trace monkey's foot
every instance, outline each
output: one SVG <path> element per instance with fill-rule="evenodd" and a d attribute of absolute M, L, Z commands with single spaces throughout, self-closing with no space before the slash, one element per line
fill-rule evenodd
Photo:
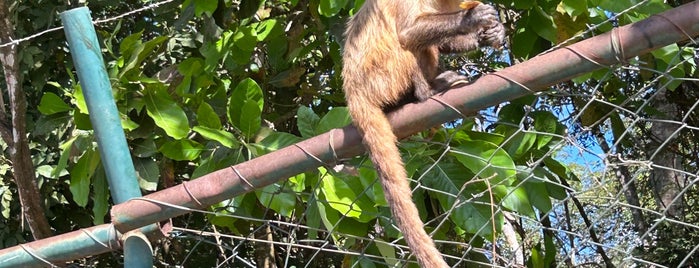
<path fill-rule="evenodd" d="M 466 76 L 461 75 L 453 71 L 444 71 L 435 78 L 432 82 L 432 88 L 435 93 L 441 92 L 458 85 L 464 84 L 468 84 L 469 82 Z"/>

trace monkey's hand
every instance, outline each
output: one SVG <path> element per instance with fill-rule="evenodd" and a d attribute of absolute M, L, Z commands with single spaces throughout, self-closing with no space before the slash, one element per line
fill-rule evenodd
<path fill-rule="evenodd" d="M 504 43 L 505 37 L 505 30 L 503 26 L 499 21 L 497 10 L 493 7 L 489 5 L 479 3 L 475 6 L 468 9 L 461 10 L 462 18 L 460 29 L 464 32 L 461 34 L 473 34 L 477 39 L 478 45 L 483 46 L 489 46 L 500 49 Z"/>
<path fill-rule="evenodd" d="M 484 46 L 490 46 L 496 49 L 501 49 L 505 43 L 505 38 L 506 38 L 504 26 L 497 20 L 492 22 L 490 26 L 484 28 L 479 34 L 479 45 Z"/>

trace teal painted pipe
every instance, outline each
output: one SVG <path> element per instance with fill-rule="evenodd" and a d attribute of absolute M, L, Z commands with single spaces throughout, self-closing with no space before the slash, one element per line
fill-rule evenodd
<path fill-rule="evenodd" d="M 75 231 L 28 243 L 22 245 L 0 250 L 0 267 L 48 267 L 54 265 L 59 265 L 65 262 L 90 256 L 117 250 L 122 247 L 119 243 L 119 234 L 110 223 L 100 225 Z"/>
<path fill-rule="evenodd" d="M 129 234 L 125 235 L 124 244 L 124 267 L 135 268 L 149 268 L 153 267 L 153 253 L 151 245 L 147 237 L 139 233 Z"/>
<path fill-rule="evenodd" d="M 105 169 L 110 187 L 111 195 L 115 203 L 122 203 L 132 198 L 141 196 L 140 188 L 137 182 L 135 170 L 127 145 L 119 114 L 113 97 L 110 82 L 106 71 L 99 44 L 88 8 L 83 7 L 66 11 L 60 15 L 64 25 L 64 29 L 74 63 L 89 111 L 89 116 L 94 129 L 97 140 L 102 163 Z"/>

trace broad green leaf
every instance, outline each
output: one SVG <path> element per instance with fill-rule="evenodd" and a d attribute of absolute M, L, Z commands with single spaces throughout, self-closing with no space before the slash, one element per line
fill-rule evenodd
<path fill-rule="evenodd" d="M 205 64 L 203 60 L 201 58 L 195 57 L 191 57 L 186 59 L 177 65 L 177 70 L 181 75 L 186 76 L 192 76 L 201 74 L 203 70 Z"/>
<path fill-rule="evenodd" d="M 258 41 L 257 33 L 252 27 L 248 26 L 244 26 L 238 28 L 237 32 L 233 36 L 233 41 L 236 47 L 244 51 L 252 52 L 257 45 Z"/>
<path fill-rule="evenodd" d="M 519 214 L 528 216 L 534 219 L 537 215 L 532 208 L 532 204 L 530 204 L 529 195 L 524 187 L 514 187 L 496 186 L 492 188 L 495 195 L 501 199 L 501 203 L 503 207 L 511 211 L 515 211 Z"/>
<path fill-rule="evenodd" d="M 204 148 L 198 143 L 194 141 L 188 140 L 176 140 L 167 142 L 160 147 L 159 150 L 164 155 L 169 158 L 174 160 L 183 161 L 190 161 L 196 159 L 201 153 Z"/>
<path fill-rule="evenodd" d="M 269 19 L 259 23 L 256 28 L 257 34 L 257 41 L 264 41 L 269 38 L 273 38 L 279 36 L 284 35 L 284 30 L 282 25 L 277 20 L 273 19 Z"/>
<path fill-rule="evenodd" d="M 520 159 L 527 152 L 532 148 L 536 141 L 537 134 L 526 132 L 517 132 L 514 136 L 509 139 L 506 145 L 506 149 L 508 154 L 512 156 L 512 158 L 516 159 Z"/>
<path fill-rule="evenodd" d="M 74 149 L 73 145 L 76 140 L 80 138 L 84 138 L 84 135 L 77 135 L 72 137 L 58 147 L 61 149 L 61 154 L 57 164 L 52 173 L 52 178 L 57 178 L 60 173 L 67 168 L 69 159 L 72 154 Z"/>
<path fill-rule="evenodd" d="M 320 134 L 324 133 L 332 129 L 345 127 L 351 123 L 351 118 L 348 111 L 347 107 L 336 107 L 331 110 L 324 116 L 320 120 L 317 125 L 315 133 Z"/>
<path fill-rule="evenodd" d="M 525 180 L 523 186 L 529 197 L 529 201 L 530 201 L 533 207 L 537 208 L 540 212 L 544 213 L 548 213 L 552 209 L 552 205 L 550 196 L 546 186 L 548 183 L 540 167 L 536 167 L 534 171 L 534 177 L 522 178 Z"/>
<path fill-rule="evenodd" d="M 359 180 L 365 189 L 371 187 L 371 190 L 365 192 L 377 206 L 388 206 L 382 187 L 375 169 L 369 168 L 359 167 Z"/>
<path fill-rule="evenodd" d="M 489 178 L 493 185 L 504 183 L 504 185 L 510 185 L 511 181 L 515 178 L 516 172 L 515 165 L 512 159 L 505 151 L 494 144 L 480 141 L 468 141 L 450 151 L 450 153 L 460 162 L 472 172 L 482 178 Z"/>
<path fill-rule="evenodd" d="M 239 83 L 234 89 L 228 101 L 228 112 L 229 122 L 235 126 L 239 126 L 245 103 L 249 101 L 256 102 L 260 111 L 263 109 L 264 103 L 262 90 L 256 82 L 250 78 L 246 78 Z"/>
<path fill-rule="evenodd" d="M 143 32 L 139 32 L 129 36 L 130 45 L 127 49 L 123 44 L 119 47 L 122 49 L 122 56 L 126 61 L 118 76 L 121 78 L 131 74 L 137 74 L 143 71 L 139 68 L 145 59 L 154 55 L 153 51 L 161 44 L 169 39 L 169 37 L 163 36 L 157 37 L 144 43 L 140 39 Z M 136 80 L 136 77 L 129 77 L 129 80 Z"/>
<path fill-rule="evenodd" d="M 515 8 L 520 9 L 529 9 L 537 2 L 534 0 L 517 0 L 511 2 L 513 3 Z"/>
<path fill-rule="evenodd" d="M 157 153 L 157 147 L 152 137 L 148 137 L 150 138 L 134 140 L 129 144 L 132 148 L 132 154 L 137 157 L 144 158 L 151 157 Z"/>
<path fill-rule="evenodd" d="M 252 101 L 246 101 L 243 105 L 241 112 L 240 123 L 238 127 L 243 133 L 247 137 L 249 138 L 255 135 L 261 126 L 262 118 L 261 120 L 262 113 L 261 109 L 256 102 Z"/>
<path fill-rule="evenodd" d="M 586 12 L 587 12 L 587 1 L 573 0 L 562 0 L 559 4 L 560 7 L 570 16 L 574 17 L 582 14 Z"/>
<path fill-rule="evenodd" d="M 554 21 L 552 16 L 548 14 L 540 7 L 536 7 L 530 11 L 530 22 L 528 26 L 541 37 L 553 43 L 557 43 L 557 27 Z"/>
<path fill-rule="evenodd" d="M 512 51 L 517 57 L 521 57 L 525 59 L 532 57 L 538 53 L 538 49 L 537 42 L 539 38 L 536 32 L 528 25 L 523 25 L 522 27 L 517 29 L 512 37 Z"/>
<path fill-rule="evenodd" d="M 42 114 L 47 115 L 64 112 L 72 110 L 72 107 L 64 102 L 59 96 L 51 92 L 46 92 L 42 97 L 39 104 L 38 109 Z"/>
<path fill-rule="evenodd" d="M 214 110 L 208 103 L 202 102 L 197 110 L 197 121 L 201 126 L 213 129 L 221 129 L 222 127 L 221 121 L 218 114 Z"/>
<path fill-rule="evenodd" d="M 530 114 L 534 120 L 534 129 L 537 131 L 542 133 L 537 134 L 537 144 L 536 148 L 540 149 L 547 145 L 554 137 L 553 134 L 557 134 L 558 120 L 553 114 L 549 112 L 540 111 L 536 111 Z M 553 135 L 541 134 L 543 133 L 550 133 Z"/>
<path fill-rule="evenodd" d="M 73 101 L 76 106 L 79 109 L 80 113 L 86 114 L 90 114 L 89 113 L 86 102 L 85 101 L 83 93 L 80 85 L 76 85 L 72 94 L 73 96 Z"/>
<path fill-rule="evenodd" d="M 201 17 L 203 13 L 204 14 L 208 15 L 206 16 L 211 16 L 216 9 L 217 7 L 218 1 L 204 0 L 185 0 L 181 7 L 185 8 L 189 6 L 189 5 L 193 5 L 194 7 L 195 14 L 197 17 Z"/>
<path fill-rule="evenodd" d="M 373 241 L 381 254 L 382 257 L 384 257 L 384 260 L 388 266 L 389 267 L 399 267 L 399 261 L 396 257 L 395 251 L 395 247 L 392 243 L 388 243 L 378 238 L 374 239 L 373 240 Z"/>
<path fill-rule="evenodd" d="M 1 187 L 0 188 L 0 204 L 1 214 L 3 218 L 8 219 L 10 218 L 11 206 L 11 204 L 13 200 L 13 195 L 11 190 L 7 186 L 3 186 Z"/>
<path fill-rule="evenodd" d="M 150 158 L 135 158 L 133 161 L 140 188 L 147 191 L 153 191 L 157 190 L 157 188 L 160 176 L 160 170 L 157 164 L 154 159 Z"/>
<path fill-rule="evenodd" d="M 187 116 L 182 108 L 177 105 L 167 92 L 166 88 L 156 88 L 154 89 L 147 89 L 144 96 L 146 103 L 147 114 L 152 118 L 156 125 L 164 130 L 167 134 L 169 136 L 175 139 L 182 139 L 189 133 L 190 129 Z"/>
<path fill-rule="evenodd" d="M 326 174 L 321 180 L 320 188 L 325 196 L 329 206 L 343 215 L 357 219 L 359 219 L 362 213 L 361 209 L 357 203 L 357 196 L 345 181 L 329 174 Z"/>
<path fill-rule="evenodd" d="M 71 170 L 70 189 L 74 200 L 79 206 L 84 207 L 87 205 L 89 199 L 90 189 L 90 182 L 100 161 L 100 157 L 98 152 L 91 149 L 83 154 Z"/>
<path fill-rule="evenodd" d="M 292 134 L 283 132 L 272 132 L 266 137 L 261 141 L 258 144 L 267 152 L 275 151 L 280 149 L 291 145 L 301 141 L 301 138 Z"/>
<path fill-rule="evenodd" d="M 240 145 L 236 140 L 234 134 L 219 129 L 215 129 L 202 126 L 196 126 L 192 129 L 203 137 L 209 140 L 216 141 L 226 147 L 231 148 L 236 148 Z"/>
<path fill-rule="evenodd" d="M 359 236 L 363 237 L 367 235 L 369 225 L 365 223 L 361 223 L 341 213 L 334 209 L 330 209 L 326 204 L 318 200 L 316 203 L 321 221 L 329 232 L 333 234 L 332 236 L 336 243 L 340 237 L 337 233 L 342 233 Z"/>
<path fill-rule="evenodd" d="M 485 205 L 491 203 L 486 187 L 481 183 L 476 183 L 470 184 L 474 187 L 468 187 L 462 190 L 462 187 L 466 182 L 464 174 L 470 173 L 463 170 L 463 166 L 454 163 L 440 162 L 429 171 L 428 175 L 423 178 L 423 182 L 426 187 L 444 192 L 449 194 L 433 193 L 439 201 L 440 206 L 445 210 L 450 210 L 453 208 L 452 212 L 449 216 L 452 221 L 467 232 L 471 234 L 476 234 L 486 238 L 492 237 L 493 233 L 493 226 L 491 221 L 494 217 L 496 221 L 496 227 L 499 232 L 503 223 L 502 213 L 498 213 L 493 217 L 491 205 Z"/>
<path fill-rule="evenodd" d="M 635 4 L 635 1 L 631 0 L 601 0 L 598 6 L 604 10 L 617 13 L 623 11 L 628 8 Z"/>
<path fill-rule="evenodd" d="M 106 175 L 103 167 L 100 165 L 95 172 L 94 177 L 92 184 L 93 192 L 93 205 L 92 209 L 94 218 L 92 223 L 95 225 L 99 225 L 104 223 L 104 218 L 108 211 L 109 207 L 109 199 L 110 195 Z"/>
<path fill-rule="evenodd" d="M 259 200 L 260 204 L 275 211 L 281 215 L 285 217 L 292 217 L 296 204 L 296 194 L 284 191 L 280 186 L 276 184 L 272 184 L 267 186 L 262 189 L 255 192 Z"/>
<path fill-rule="evenodd" d="M 318 12 L 322 15 L 327 17 L 331 17 L 334 16 L 347 5 L 348 1 L 349 0 L 320 0 L 320 2 L 318 8 Z"/>
<path fill-rule="evenodd" d="M 297 111 L 297 126 L 300 133 L 302 137 L 307 138 L 312 137 L 320 133 L 314 131 L 320 120 L 320 118 L 312 109 L 305 106 L 301 106 Z"/>

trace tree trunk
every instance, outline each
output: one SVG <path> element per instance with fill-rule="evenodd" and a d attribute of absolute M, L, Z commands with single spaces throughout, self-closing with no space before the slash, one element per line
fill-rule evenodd
<path fill-rule="evenodd" d="M 39 192 L 29 148 L 26 130 L 26 100 L 21 85 L 22 81 L 16 44 L 0 48 L 0 60 L 2 64 L 9 97 L 11 113 L 11 130 L 8 121 L 8 114 L 4 111 L 5 106 L 0 107 L 0 120 L 2 120 L 0 133 L 5 142 L 9 145 L 10 159 L 12 163 L 13 178 L 17 186 L 24 219 L 29 227 L 34 239 L 39 239 L 49 237 L 53 234 L 42 207 L 41 196 Z M 8 1 L 0 1 L 0 42 L 7 43 L 12 41 L 14 28 L 11 22 L 11 14 L 7 5 Z"/>
<path fill-rule="evenodd" d="M 681 163 L 681 157 L 669 148 L 673 143 L 669 143 L 668 140 L 673 138 L 678 133 L 674 133 L 683 125 L 676 119 L 678 116 L 677 106 L 669 102 L 667 96 L 667 92 L 664 88 L 654 96 L 653 103 L 653 107 L 662 113 L 661 115 L 652 117 L 659 121 L 654 121 L 650 130 L 652 140 L 647 151 L 651 156 L 650 160 L 654 166 L 650 176 L 650 182 L 653 188 L 654 196 L 658 206 L 661 210 L 665 210 L 666 215 L 676 218 L 682 218 L 683 200 L 679 195 L 685 184 L 685 178 L 679 170 L 682 170 Z"/>

